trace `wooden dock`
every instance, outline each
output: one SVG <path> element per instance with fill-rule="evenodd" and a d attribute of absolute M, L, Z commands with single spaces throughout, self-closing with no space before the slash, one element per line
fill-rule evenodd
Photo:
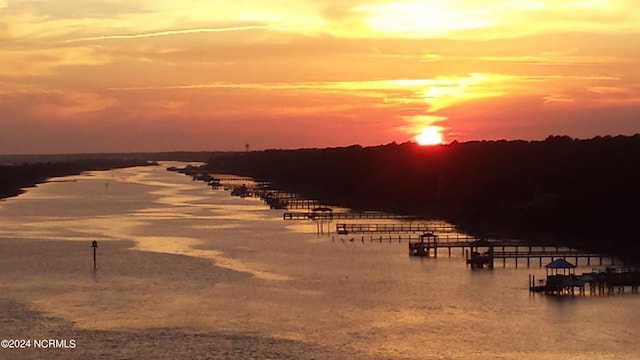
<path fill-rule="evenodd" d="M 521 259 L 526 260 L 527 267 L 529 267 L 532 259 L 538 259 L 538 264 L 541 268 L 543 259 L 549 259 L 552 261 L 558 258 L 569 259 L 574 259 L 577 264 L 579 259 L 584 259 L 587 261 L 587 265 L 590 266 L 592 259 L 597 260 L 599 265 L 603 265 L 603 261 L 606 257 L 598 253 L 586 251 L 582 251 L 575 249 L 565 249 L 556 247 L 548 248 L 543 248 L 540 250 L 532 250 L 531 247 L 522 249 L 522 247 L 515 247 L 515 250 L 507 251 L 494 251 L 493 256 L 494 259 L 502 259 L 504 268 L 507 259 L 515 259 L 515 267 L 518 267 L 518 260 Z M 610 265 L 615 265 L 615 261 L 613 258 L 609 258 L 611 262 Z"/>
<path fill-rule="evenodd" d="M 273 189 L 261 189 L 256 191 L 256 195 L 261 198 L 275 198 L 284 200 L 291 199 L 298 199 L 302 198 L 299 194 L 291 193 Z"/>
<path fill-rule="evenodd" d="M 287 212 L 283 213 L 283 220 L 334 220 L 341 219 L 339 220 L 348 219 L 413 219 L 414 217 L 376 212 L 314 212 L 311 211 L 307 212 Z"/>
<path fill-rule="evenodd" d="M 502 259 L 502 266 L 506 268 L 506 263 L 508 259 L 513 259 L 516 269 L 519 265 L 519 261 L 526 262 L 526 266 L 530 267 L 533 260 L 538 260 L 538 266 L 542 267 L 543 259 L 547 259 L 553 261 L 556 259 L 574 259 L 576 263 L 581 259 L 586 260 L 588 266 L 593 261 L 597 261 L 599 265 L 603 265 L 605 259 L 609 259 L 609 265 L 615 265 L 615 258 L 593 252 L 567 248 L 557 247 L 549 247 L 535 248 L 531 246 L 527 246 L 519 245 L 514 247 L 504 246 L 500 243 L 495 246 L 490 247 L 482 246 L 488 250 L 481 252 L 471 247 L 471 253 L 466 253 L 466 263 L 473 268 L 481 268 L 485 266 L 489 268 L 493 268 L 496 260 Z M 495 250 L 496 247 L 502 247 L 502 250 Z"/>
<path fill-rule="evenodd" d="M 529 290 L 532 292 L 540 292 L 557 295 L 568 294 L 573 295 L 577 292 L 582 295 L 586 294 L 587 286 L 591 295 L 601 295 L 619 293 L 623 293 L 627 287 L 630 287 L 632 292 L 637 294 L 640 284 L 640 267 L 617 267 L 613 266 L 602 269 L 595 269 L 591 272 L 578 275 L 575 274 L 575 265 L 562 260 L 557 260 L 545 266 L 547 270 L 546 278 L 536 281 L 535 275 L 529 275 Z M 559 268 L 552 266 L 559 261 L 566 265 Z"/>
<path fill-rule="evenodd" d="M 372 223 L 336 223 L 336 234 L 341 235 L 362 234 L 359 238 L 355 237 L 339 239 L 344 243 L 357 241 L 365 244 L 365 235 L 369 235 L 368 242 L 408 242 L 409 255 L 418 256 L 435 257 L 445 248 L 450 258 L 453 249 L 461 248 L 461 254 L 472 268 L 494 267 L 496 261 L 502 260 L 502 266 L 506 268 L 507 260 L 513 260 L 515 267 L 525 263 L 528 268 L 536 260 L 541 268 L 544 259 L 574 259 L 577 263 L 579 259 L 586 260 L 588 266 L 593 260 L 602 266 L 605 259 L 609 259 L 611 267 L 616 264 L 613 257 L 592 252 L 560 247 L 536 246 L 525 244 L 518 240 L 506 239 L 486 239 L 460 233 L 455 226 L 444 222 L 431 222 L 424 220 L 420 222 L 410 222 L 390 224 Z M 283 212 L 283 220 L 312 220 L 321 224 L 326 221 L 339 220 L 365 220 L 370 219 L 393 220 L 416 220 L 416 217 L 378 212 L 335 212 L 329 207 L 323 207 L 315 200 L 304 199 L 295 194 L 273 190 L 257 189 L 256 194 L 277 208 L 301 208 L 309 211 Z M 240 179 L 231 179 L 237 181 L 254 180 L 244 178 Z M 318 233 L 324 233 L 319 224 Z M 335 236 L 331 239 L 335 243 Z"/>
<path fill-rule="evenodd" d="M 286 198 L 288 199 L 282 201 L 286 204 L 286 209 L 309 209 L 318 208 L 320 205 L 318 201 L 317 200 L 313 200 L 301 198 Z"/>
<path fill-rule="evenodd" d="M 512 260 L 515 266 L 525 265 L 530 268 L 534 264 L 542 267 L 544 259 L 552 261 L 559 258 L 568 259 L 574 259 L 577 263 L 580 258 L 589 265 L 596 263 L 602 267 L 608 259 L 608 265 L 615 266 L 615 258 L 593 252 L 554 246 L 537 246 L 526 244 L 519 240 L 507 239 L 481 239 L 466 234 L 426 232 L 420 235 L 410 234 L 387 235 L 351 237 L 347 240 L 343 238 L 339 239 L 343 242 L 354 242 L 369 243 L 380 242 L 397 243 L 408 242 L 409 255 L 418 256 L 437 257 L 439 253 L 446 249 L 448 257 L 452 257 L 452 249 L 461 249 L 461 255 L 472 268 L 493 268 L 496 262 L 502 260 L 502 266 L 506 268 L 507 260 Z M 336 241 L 334 236 L 332 242 Z"/>
<path fill-rule="evenodd" d="M 220 183 L 225 184 L 252 184 L 256 182 L 253 178 L 245 177 L 218 177 L 216 178 Z"/>
<path fill-rule="evenodd" d="M 254 191 L 255 196 L 260 198 L 273 209 L 303 209 L 312 210 L 321 207 L 320 203 L 316 200 L 303 198 L 296 194 L 289 193 L 266 189 L 259 189 Z"/>
<path fill-rule="evenodd" d="M 341 235 L 352 234 L 361 234 L 384 233 L 389 234 L 396 233 L 415 233 L 438 232 L 452 232 L 458 230 L 455 226 L 442 222 L 434 222 L 430 223 L 406 223 L 384 224 L 372 224 L 350 223 L 344 223 L 336 224 L 336 233 Z"/>
<path fill-rule="evenodd" d="M 412 233 L 380 234 L 376 235 L 374 234 L 362 235 L 357 239 L 362 242 L 396 242 L 400 243 L 405 241 L 410 243 L 419 242 L 420 240 L 425 234 L 432 233 L 437 236 L 437 245 L 441 248 L 462 248 L 475 246 L 480 239 L 471 235 L 460 233 L 448 233 L 426 232 L 421 234 Z M 508 240 L 491 240 L 500 246 L 506 246 L 518 244 L 522 243 L 517 240 Z"/>

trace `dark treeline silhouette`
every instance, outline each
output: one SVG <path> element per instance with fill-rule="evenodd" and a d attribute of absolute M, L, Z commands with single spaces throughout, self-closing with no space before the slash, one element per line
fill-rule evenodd
<path fill-rule="evenodd" d="M 79 174 L 84 171 L 97 170 L 104 170 L 123 167 L 146 165 L 150 162 L 159 161 L 205 162 L 222 154 L 229 155 L 234 152 L 204 151 L 174 151 L 172 152 L 164 152 L 148 153 L 144 152 L 126 153 L 47 154 L 24 154 L 0 155 L 0 198 L 19 195 L 23 188 L 30 187 L 42 182 L 51 177 Z"/>
<path fill-rule="evenodd" d="M 79 158 L 72 161 L 44 162 L 40 162 L 30 163 L 26 162 L 21 165 L 0 165 L 0 198 L 15 196 L 21 194 L 24 188 L 31 187 L 52 177 L 75 175 L 79 174 L 85 171 L 99 170 L 103 170 L 126 167 L 149 165 L 149 162 L 141 160 L 112 159 L 108 158 L 94 159 Z"/>
<path fill-rule="evenodd" d="M 150 161 L 172 161 L 195 162 L 204 162 L 221 154 L 229 154 L 232 152 L 208 151 L 173 151 L 171 152 L 144 152 L 122 153 L 94 153 L 62 154 L 24 154 L 0 155 L 0 165 L 7 164 L 20 165 L 24 163 L 30 163 L 69 162 L 90 159 L 96 160 L 103 159 L 136 159 Z"/>
<path fill-rule="evenodd" d="M 579 140 L 564 136 L 551 136 L 544 141 L 478 141 L 431 147 L 422 147 L 409 143 L 369 147 L 354 146 L 341 148 L 286 150 L 273 150 L 223 155 L 210 160 L 207 165 L 208 171 L 231 173 L 271 182 L 278 188 L 296 192 L 329 205 L 338 205 L 360 210 L 379 210 L 414 215 L 447 219 L 478 236 L 516 236 L 536 243 L 563 245 L 606 252 L 634 260 L 640 260 L 640 248 L 636 224 L 640 218 L 640 135 L 631 136 L 599 137 L 587 140 Z"/>

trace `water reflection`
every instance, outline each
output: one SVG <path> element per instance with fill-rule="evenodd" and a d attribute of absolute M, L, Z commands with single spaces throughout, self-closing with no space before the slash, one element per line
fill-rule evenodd
<path fill-rule="evenodd" d="M 527 276 L 539 268 L 497 267 L 493 270 L 471 270 L 464 265 L 464 256 L 455 252 L 434 259 L 408 257 L 406 242 L 372 241 L 342 243 L 327 235 L 317 236 L 315 223 L 282 221 L 282 212 L 269 209 L 258 200 L 234 198 L 223 191 L 215 191 L 187 177 L 159 167 L 98 172 L 79 177 L 76 183 L 46 183 L 22 196 L 0 204 L 0 243 L 3 259 L 0 263 L 0 292 L 6 297 L 74 324 L 78 331 L 134 331 L 139 341 L 150 341 L 159 328 L 189 329 L 201 333 L 224 332 L 290 340 L 322 351 L 316 358 L 503 359 L 555 359 L 559 356 L 574 359 L 637 359 L 640 355 L 639 337 L 640 301 L 639 296 L 611 296 L 555 297 L 539 294 L 532 297 L 527 290 Z M 97 272 L 93 272 L 90 241 L 99 240 Z M 302 358 L 311 358 L 299 347 L 290 347 Z"/>

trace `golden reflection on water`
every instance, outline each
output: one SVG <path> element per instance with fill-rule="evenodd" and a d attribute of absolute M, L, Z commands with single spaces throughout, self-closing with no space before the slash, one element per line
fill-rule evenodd
<path fill-rule="evenodd" d="M 244 273 L 250 274 L 260 279 L 269 280 L 277 280 L 282 281 L 291 279 L 291 277 L 254 269 L 249 265 L 243 261 L 225 256 L 222 251 L 198 249 L 199 246 L 203 244 L 202 240 L 194 238 L 182 237 L 152 236 L 137 236 L 135 239 L 136 243 L 135 250 L 184 255 L 213 260 L 216 266 Z"/>

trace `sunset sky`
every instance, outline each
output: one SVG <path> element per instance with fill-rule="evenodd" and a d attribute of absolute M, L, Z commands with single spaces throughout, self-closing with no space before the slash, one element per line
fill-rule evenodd
<path fill-rule="evenodd" d="M 600 135 L 634 134 L 640 131 L 640 9 L 635 0 L 427 0 L 405 1 L 363 0 L 307 0 L 285 1 L 253 0 L 216 1 L 210 0 L 0 0 L 0 153 L 57 153 L 187 150 L 243 150 L 247 142 L 254 149 L 374 145 L 414 140 L 425 126 L 440 129 L 445 142 L 487 139 L 543 139 L 551 134 L 585 138 Z"/>

